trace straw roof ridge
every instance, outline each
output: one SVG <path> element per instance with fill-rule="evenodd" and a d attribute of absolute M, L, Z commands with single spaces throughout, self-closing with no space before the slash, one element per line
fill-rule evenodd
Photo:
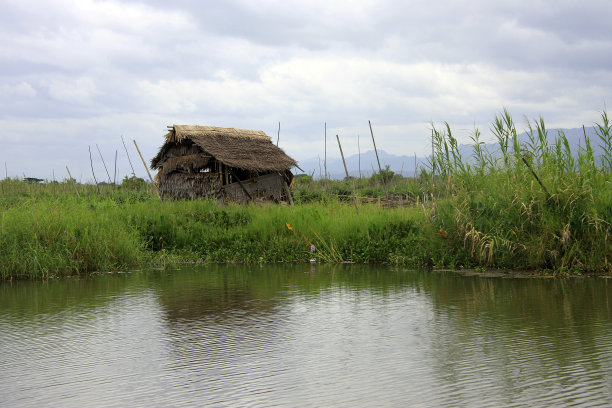
<path fill-rule="evenodd" d="M 213 136 L 236 137 L 243 139 L 262 139 L 270 141 L 272 140 L 262 131 L 258 130 L 250 130 L 230 128 L 225 128 L 209 126 L 185 125 L 174 125 L 173 130 L 166 135 L 166 140 L 179 142 L 186 138 Z"/>
<path fill-rule="evenodd" d="M 295 166 L 297 162 L 290 157 L 281 149 L 272 143 L 271 139 L 262 131 L 247 130 L 230 128 L 223 128 L 207 126 L 197 126 L 175 125 L 171 131 L 165 136 L 166 142 L 157 155 L 151 162 L 151 168 L 160 168 L 165 160 L 165 154 L 171 145 L 184 142 L 190 140 L 204 151 L 223 163 L 232 167 L 257 171 L 283 171 Z"/>

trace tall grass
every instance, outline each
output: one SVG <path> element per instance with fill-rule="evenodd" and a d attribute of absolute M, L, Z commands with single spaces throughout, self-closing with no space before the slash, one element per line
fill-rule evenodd
<path fill-rule="evenodd" d="M 558 132 L 551 143 L 543 118 L 528 123 L 527 142 L 520 144 L 513 120 L 506 110 L 495 118 L 491 129 L 498 142 L 498 151 L 484 153 L 478 138 L 478 129 L 474 133 L 474 165 L 457 162 L 458 153 L 457 144 L 446 123 L 443 129 L 434 128 L 434 148 L 433 167 L 439 169 L 439 177 L 432 180 L 432 190 L 438 202 L 430 208 L 439 228 L 447 232 L 457 261 L 467 265 L 533 269 L 550 269 L 560 272 L 599 271 L 611 271 L 612 245 L 610 238 L 612 219 L 612 179 L 608 170 L 611 157 L 609 147 L 612 143 L 606 111 L 602 113 L 602 124 L 595 124 L 604 153 L 597 164 L 590 139 L 586 137 L 585 146 L 574 152 L 563 132 Z"/>
<path fill-rule="evenodd" d="M 272 205 L 222 206 L 212 201 L 161 201 L 151 194 L 136 200 L 129 200 L 130 194 L 83 195 L 79 198 L 68 193 L 52 199 L 44 194 L 24 197 L 16 204 L 0 210 L 0 272 L 4 278 L 64 276 L 97 271 L 112 271 L 142 264 L 178 262 L 307 262 L 313 259 L 320 262 L 375 262 L 429 264 L 429 255 L 424 246 L 416 244 L 425 239 L 422 232 L 431 227 L 424 221 L 421 208 L 401 208 L 382 212 L 377 206 L 363 206 L 358 217 L 352 208 L 340 202 L 291 206 Z"/>
<path fill-rule="evenodd" d="M 120 209 L 111 201 L 81 202 L 74 200 L 64 200 L 60 202 L 41 200 L 1 211 L 0 220 L 0 272 L 3 277 L 30 277 L 43 278 L 53 275 L 69 275 L 102 270 L 109 271 L 136 264 L 143 258 L 142 246 L 135 231 L 125 228 L 118 213 Z"/>
<path fill-rule="evenodd" d="M 139 203 L 126 210 L 128 221 L 140 234 L 147 248 L 154 251 L 185 251 L 200 260 L 211 261 L 256 262 L 287 262 L 317 260 L 321 261 L 386 262 L 403 262 L 410 257 L 416 263 L 427 263 L 427 253 L 419 246 L 409 247 L 420 240 L 419 236 L 426 227 L 421 225 L 421 210 L 416 208 L 398 209 L 381 212 L 376 206 L 364 206 L 358 217 L 351 207 L 339 203 L 327 205 L 315 204 L 305 204 L 297 206 L 237 206 L 221 207 L 211 201 L 188 201 L 184 202 L 159 202 Z M 311 252 L 312 245 L 316 251 Z"/>

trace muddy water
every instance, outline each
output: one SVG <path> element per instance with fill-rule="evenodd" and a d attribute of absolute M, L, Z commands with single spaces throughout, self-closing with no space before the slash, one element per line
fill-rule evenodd
<path fill-rule="evenodd" d="M 263 266 L 209 265 L 52 281 L 5 283 L 0 285 L 0 405 L 4 407 L 161 406 L 423 406 L 612 406 L 612 280 L 603 278 L 556 280 L 457 275 L 451 272 L 413 271 L 386 267 L 301 265 Z"/>

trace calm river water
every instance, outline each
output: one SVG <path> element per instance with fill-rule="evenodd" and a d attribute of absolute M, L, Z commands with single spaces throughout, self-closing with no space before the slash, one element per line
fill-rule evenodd
<path fill-rule="evenodd" d="M 17 282 L 0 284 L 0 407 L 250 406 L 313 407 L 330 406 L 612 406 L 612 279 L 586 278 L 564 280 L 466 276 L 450 272 L 417 271 L 371 266 L 288 265 L 278 266 L 205 265 L 40 282 Z"/>

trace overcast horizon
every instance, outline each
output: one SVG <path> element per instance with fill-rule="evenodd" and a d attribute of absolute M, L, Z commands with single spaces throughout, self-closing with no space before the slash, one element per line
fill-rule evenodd
<path fill-rule="evenodd" d="M 525 118 L 543 117 L 549 127 L 575 128 L 598 121 L 612 89 L 612 2 L 534 1 L 495 2 L 479 0 L 469 2 L 383 1 L 248 1 L 202 2 L 58 0 L 52 2 L 1 0 L 0 47 L 0 159 L 11 177 L 66 178 L 66 165 L 77 180 L 91 180 L 88 145 L 91 149 L 98 181 L 107 177 L 96 148 L 98 144 L 112 176 L 114 155 L 118 152 L 118 178 L 132 173 L 120 138 L 123 134 L 137 176 L 148 178 L 131 140 L 136 140 L 148 164 L 162 144 L 167 124 L 192 124 L 264 130 L 275 142 L 280 121 L 280 148 L 299 161 L 324 154 L 324 122 L 327 126 L 329 158 L 339 156 L 334 135 L 339 134 L 346 155 L 357 154 L 357 134 L 361 137 L 362 151 L 370 150 L 368 120 L 372 122 L 378 148 L 390 153 L 425 156 L 429 151 L 429 124 L 447 121 L 461 142 L 467 142 L 475 125 L 490 140 L 489 125 L 497 113 L 507 107 L 522 133 Z"/>

